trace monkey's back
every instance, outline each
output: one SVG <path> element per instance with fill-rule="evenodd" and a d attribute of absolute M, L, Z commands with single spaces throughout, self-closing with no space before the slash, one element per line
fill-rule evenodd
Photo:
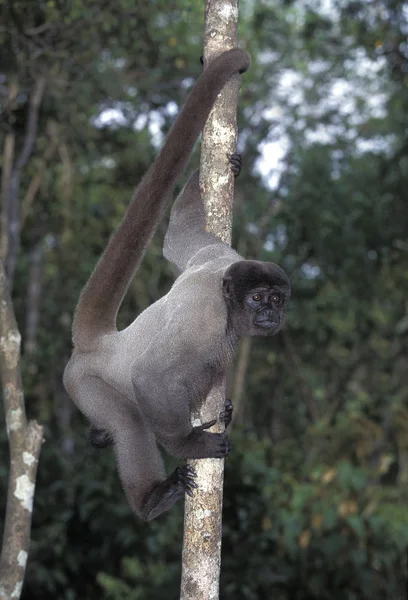
<path fill-rule="evenodd" d="M 233 253 L 190 267 L 177 278 L 169 292 L 142 312 L 125 330 L 100 337 L 98 344 L 97 351 L 84 354 L 75 351 L 76 372 L 83 366 L 83 372 L 98 377 L 98 376 L 128 398 L 132 398 L 134 394 L 132 378 L 138 373 L 141 378 L 154 375 L 155 380 L 176 376 L 182 372 L 184 377 L 193 379 L 202 379 L 204 371 L 226 364 L 232 358 L 234 344 L 229 342 L 226 336 L 227 324 L 227 309 L 222 292 L 222 282 L 225 271 L 234 261 L 237 254 Z"/>

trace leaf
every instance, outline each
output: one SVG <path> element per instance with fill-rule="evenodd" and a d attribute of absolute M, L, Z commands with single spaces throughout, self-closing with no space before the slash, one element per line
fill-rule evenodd
<path fill-rule="evenodd" d="M 331 482 L 336 476 L 336 471 L 334 468 L 330 468 L 332 469 L 327 470 L 322 477 L 322 482 L 325 484 L 327 484 Z"/>
<path fill-rule="evenodd" d="M 308 530 L 303 531 L 301 535 L 299 537 L 299 545 L 303 548 L 307 548 L 309 544 L 311 537 L 311 531 L 307 529 Z"/>
<path fill-rule="evenodd" d="M 338 508 L 338 514 L 342 517 L 346 517 L 353 514 L 357 513 L 358 509 L 358 505 L 356 501 L 354 500 L 346 500 L 341 503 Z"/>

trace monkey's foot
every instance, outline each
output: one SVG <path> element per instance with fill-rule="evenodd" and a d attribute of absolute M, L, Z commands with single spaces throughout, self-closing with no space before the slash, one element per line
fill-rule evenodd
<path fill-rule="evenodd" d="M 241 171 L 242 165 L 242 157 L 241 155 L 237 153 L 232 153 L 234 154 L 228 155 L 228 159 L 230 164 L 231 169 L 235 177 L 238 177 Z"/>
<path fill-rule="evenodd" d="M 193 491 L 199 487 L 195 480 L 196 474 L 196 470 L 189 464 L 177 467 L 175 471 L 171 477 L 174 476 L 176 472 L 180 483 L 184 486 L 184 490 L 191 498 L 193 495 Z"/>
<path fill-rule="evenodd" d="M 143 516 L 145 520 L 150 521 L 169 509 L 172 505 L 183 497 L 186 492 L 189 496 L 193 496 L 193 492 L 198 486 L 195 481 L 196 473 L 193 467 L 189 465 L 183 465 L 177 467 L 173 473 L 164 481 L 156 485 L 148 495 L 143 508 Z"/>
<path fill-rule="evenodd" d="M 224 423 L 226 428 L 228 427 L 231 422 L 232 419 L 233 407 L 232 403 L 230 399 L 226 399 L 225 401 L 224 410 L 220 412 L 219 419 L 220 421 Z"/>
<path fill-rule="evenodd" d="M 97 447 L 95 448 L 101 449 L 106 448 L 113 445 L 113 439 L 109 432 L 104 429 L 99 429 L 92 425 L 91 426 L 89 432 L 89 440 L 92 446 Z"/>

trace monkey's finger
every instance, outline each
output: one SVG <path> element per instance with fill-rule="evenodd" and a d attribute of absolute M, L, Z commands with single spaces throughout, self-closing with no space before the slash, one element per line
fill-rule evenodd
<path fill-rule="evenodd" d="M 219 415 L 219 417 L 221 421 L 225 421 L 225 420 L 230 418 L 232 415 L 232 409 L 230 410 L 226 409 L 228 410 L 221 411 Z"/>
<path fill-rule="evenodd" d="M 234 153 L 230 153 L 232 154 L 227 153 L 227 156 L 230 162 L 240 164 L 242 164 L 243 160 L 242 159 L 242 155 L 236 152 Z"/>
<path fill-rule="evenodd" d="M 241 155 L 237 153 L 232 153 L 234 154 L 227 154 L 228 159 L 231 167 L 232 172 L 233 172 L 235 177 L 237 177 L 240 173 L 242 166 L 242 159 Z"/>
<path fill-rule="evenodd" d="M 231 400 L 227 398 L 225 401 L 225 410 L 228 411 L 232 411 L 233 409 L 233 405 Z"/>
<path fill-rule="evenodd" d="M 209 428 L 213 426 L 217 421 L 215 418 L 214 420 L 207 422 L 203 424 L 202 424 L 200 428 L 204 430 Z"/>

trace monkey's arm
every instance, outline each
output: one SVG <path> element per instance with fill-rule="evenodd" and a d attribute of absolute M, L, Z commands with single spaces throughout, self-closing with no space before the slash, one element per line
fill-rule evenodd
<path fill-rule="evenodd" d="M 212 258 L 223 255 L 230 256 L 235 260 L 239 260 L 239 255 L 217 237 L 206 231 L 206 219 L 199 187 L 199 172 L 195 171 L 173 206 L 171 213 L 168 229 L 164 240 L 163 253 L 166 259 L 176 265 L 179 270 L 183 271 L 194 263 L 194 258 L 201 249 L 208 248 Z"/>

